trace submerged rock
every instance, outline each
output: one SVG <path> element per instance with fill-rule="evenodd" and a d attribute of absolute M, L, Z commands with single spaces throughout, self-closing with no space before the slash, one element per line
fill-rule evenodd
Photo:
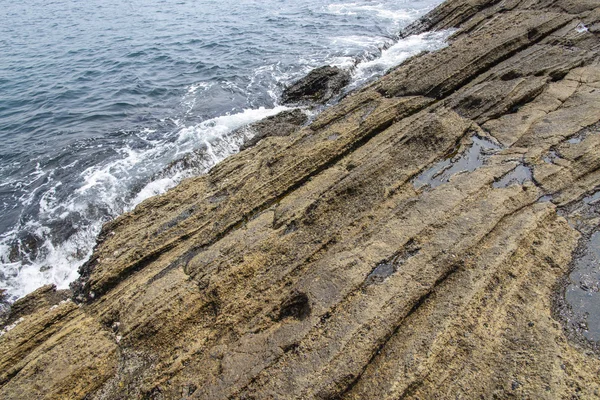
<path fill-rule="evenodd" d="M 597 398 L 600 391 L 600 358 L 588 339 L 572 340 L 589 326 L 570 331 L 555 308 L 559 285 L 568 275 L 579 241 L 598 232 L 598 215 L 587 206 L 596 202 L 600 179 L 600 89 L 600 5 L 597 1 L 449 0 L 411 29 L 458 28 L 447 48 L 412 58 L 372 85 L 346 96 L 305 127 L 297 111 L 259 123 L 268 138 L 221 162 L 204 175 L 186 180 L 164 195 L 152 198 L 105 226 L 91 261 L 85 267 L 76 294 L 81 303 L 61 302 L 56 306 L 27 308 L 16 326 L 0 337 L 0 398 L 57 398 L 116 399 L 125 398 L 276 399 Z M 585 289 L 596 290 L 585 278 Z"/>
<path fill-rule="evenodd" d="M 297 103 L 325 103 L 342 90 L 350 81 L 350 73 L 338 67 L 324 66 L 313 70 L 306 76 L 285 89 L 282 95 L 282 104 Z"/>

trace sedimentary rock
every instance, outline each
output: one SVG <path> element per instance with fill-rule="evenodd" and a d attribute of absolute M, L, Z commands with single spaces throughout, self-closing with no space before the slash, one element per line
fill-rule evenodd
<path fill-rule="evenodd" d="M 10 304 L 6 291 L 0 289 L 0 327 L 5 325 L 8 320 L 10 311 Z"/>
<path fill-rule="evenodd" d="M 239 150 L 244 150 L 254 146 L 266 137 L 281 136 L 289 136 L 307 122 L 308 117 L 301 109 L 292 109 L 294 110 L 284 111 L 274 116 L 266 118 L 239 130 L 243 130 L 245 135 L 250 137 L 244 141 Z"/>
<path fill-rule="evenodd" d="M 70 299 L 71 295 L 70 290 L 63 290 L 57 291 L 55 285 L 46 285 L 39 288 L 25 297 L 18 300 L 10 305 L 10 311 L 5 322 L 6 325 L 10 325 L 21 318 L 39 311 L 45 310 L 62 302 Z"/>
<path fill-rule="evenodd" d="M 282 104 L 308 102 L 324 103 L 331 99 L 343 89 L 350 81 L 350 73 L 338 67 L 324 66 L 313 70 L 306 76 L 285 89 L 282 94 Z"/>
<path fill-rule="evenodd" d="M 83 267 L 73 300 L 33 311 L 0 337 L 0 398 L 117 398 L 289 399 L 582 398 L 597 398 L 600 390 L 600 353 L 564 319 L 561 287 L 572 264 L 574 252 L 598 226 L 596 214 L 583 212 L 577 204 L 600 188 L 600 2 L 589 0 L 450 0 L 408 29 L 412 34 L 427 29 L 457 28 L 447 48 L 410 59 L 377 82 L 350 95 L 323 112 L 311 124 L 281 136 L 266 137 L 252 147 L 220 163 L 205 175 L 187 180 L 164 195 L 152 198 L 104 227 L 92 259 Z"/>

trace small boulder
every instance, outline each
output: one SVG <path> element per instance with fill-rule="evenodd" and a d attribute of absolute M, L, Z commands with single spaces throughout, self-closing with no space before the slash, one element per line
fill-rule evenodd
<path fill-rule="evenodd" d="M 301 109 L 293 109 L 295 110 L 284 111 L 276 115 L 266 118 L 241 129 L 245 129 L 251 131 L 252 137 L 244 142 L 240 149 L 243 150 L 254 146 L 264 138 L 272 136 L 288 136 L 305 124 L 308 118 L 306 114 Z"/>
<path fill-rule="evenodd" d="M 57 290 L 55 285 L 50 284 L 41 287 L 24 297 L 11 304 L 9 313 L 4 318 L 3 324 L 8 325 L 16 321 L 20 318 L 34 313 L 43 308 L 48 308 L 70 298 L 72 293 L 68 290 Z"/>
<path fill-rule="evenodd" d="M 0 328 L 5 327 L 6 323 L 8 320 L 10 312 L 10 304 L 7 291 L 4 289 L 0 289 Z"/>
<path fill-rule="evenodd" d="M 342 90 L 350 81 L 350 73 L 338 67 L 324 66 L 313 70 L 306 76 L 285 89 L 282 95 L 282 104 L 308 102 L 325 103 Z"/>

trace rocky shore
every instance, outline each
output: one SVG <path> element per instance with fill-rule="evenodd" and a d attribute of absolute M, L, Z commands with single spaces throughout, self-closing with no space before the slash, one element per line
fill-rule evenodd
<path fill-rule="evenodd" d="M 97 247 L 71 294 L 44 287 L 14 304 L 0 339 L 0 399 L 229 399 L 499 399 L 600 399 L 600 353 L 590 335 L 599 330 L 597 314 L 582 313 L 564 300 L 570 271 L 584 259 L 599 222 L 600 154 L 600 0 L 449 0 L 404 31 L 404 35 L 456 28 L 446 49 L 413 57 L 371 85 L 344 97 L 305 127 L 300 116 L 286 115 L 281 133 L 269 123 L 264 138 L 214 167 L 208 174 L 185 181 L 167 193 L 149 200 L 104 227 Z M 586 295 L 599 301 L 592 282 Z"/>

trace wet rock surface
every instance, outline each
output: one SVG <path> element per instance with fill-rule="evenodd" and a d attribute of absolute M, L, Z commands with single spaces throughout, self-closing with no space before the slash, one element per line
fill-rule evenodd
<path fill-rule="evenodd" d="M 52 307 L 71 298 L 72 294 L 69 290 L 57 290 L 55 285 L 46 285 L 39 288 L 33 292 L 10 305 L 10 309 L 6 316 L 6 320 L 4 324 L 8 325 L 13 323 L 21 318 L 31 314 L 33 314 L 40 310 Z"/>
<path fill-rule="evenodd" d="M 282 104 L 295 103 L 325 103 L 339 93 L 350 81 L 350 73 L 338 67 L 324 66 L 313 70 L 305 77 L 296 82 L 285 89 L 282 94 Z"/>
<path fill-rule="evenodd" d="M 600 179 L 600 43 L 600 2 L 593 0 L 450 0 L 408 29 L 414 34 L 426 29 L 457 28 L 447 48 L 410 59 L 377 82 L 348 96 L 316 117 L 312 123 L 270 136 L 212 168 L 206 175 L 187 180 L 164 195 L 152 198 L 105 226 L 98 245 L 75 290 L 75 301 L 33 308 L 0 337 L 0 398 L 61 398 L 114 399 L 127 398 L 272 399 L 597 398 L 600 390 L 600 365 L 592 303 L 578 303 L 586 293 L 569 293 L 569 284 L 594 295 L 595 265 L 599 220 L 595 210 Z"/>
<path fill-rule="evenodd" d="M 581 252 L 574 261 L 574 269 L 569 277 L 571 281 L 565 292 L 565 300 L 569 305 L 573 313 L 571 321 L 576 329 L 579 328 L 581 334 L 594 343 L 600 342 L 600 300 L 600 232 L 595 232 L 585 244 Z"/>
<path fill-rule="evenodd" d="M 8 296 L 5 290 L 0 290 L 0 329 L 4 327 L 6 324 L 8 320 L 10 311 L 10 303 L 8 297 Z"/>
<path fill-rule="evenodd" d="M 267 137 L 288 136 L 292 134 L 308 121 L 308 115 L 298 108 L 290 111 L 284 111 L 272 117 L 269 117 L 241 129 L 245 131 L 246 135 L 251 137 L 245 140 L 239 150 L 245 150 L 256 145 L 262 140 Z"/>
<path fill-rule="evenodd" d="M 557 312 L 564 321 L 571 339 L 590 346 L 598 352 L 600 348 L 600 224 L 600 191 L 596 190 L 579 200 L 560 207 L 559 214 L 565 217 L 572 227 L 578 230 L 582 235 L 571 262 L 572 269 L 562 283 L 561 290 L 556 302 Z M 600 130 L 597 125 L 592 125 L 566 141 L 570 144 L 577 144 L 590 134 L 600 134 Z M 560 155 L 555 151 L 551 162 L 559 162 Z M 576 142 L 573 138 L 577 138 Z"/>
<path fill-rule="evenodd" d="M 218 140 L 221 142 L 226 142 L 236 147 L 241 151 L 254 146 L 263 139 L 273 136 L 289 136 L 307 122 L 309 116 L 302 110 L 297 108 L 284 111 L 278 114 L 237 129 L 227 134 L 226 138 Z M 210 153 L 215 151 L 206 144 L 203 145 L 181 158 L 174 160 L 162 171 L 155 176 L 152 180 L 173 176 L 184 171 L 187 176 L 193 174 L 197 175 L 205 173 L 215 163 L 214 156 Z"/>

